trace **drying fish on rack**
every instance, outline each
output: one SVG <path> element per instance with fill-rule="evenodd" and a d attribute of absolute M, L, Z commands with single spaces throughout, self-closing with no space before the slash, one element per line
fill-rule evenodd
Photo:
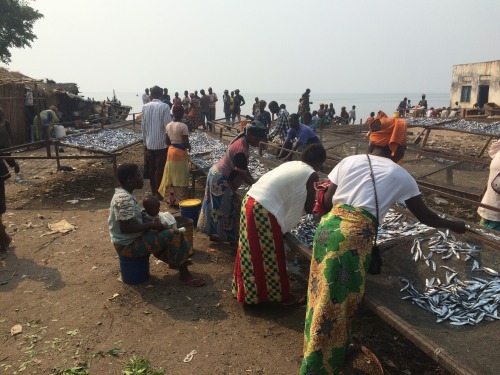
<path fill-rule="evenodd" d="M 490 123 L 483 122 L 464 120 L 463 119 L 458 121 L 446 124 L 443 127 L 448 129 L 459 130 L 477 133 L 491 134 L 495 135 L 500 133 L 500 122 L 496 121 L 497 122 L 488 122 Z"/>
<path fill-rule="evenodd" d="M 291 234 L 301 242 L 305 246 L 309 248 L 313 248 L 313 243 L 314 235 L 316 231 L 318 223 L 313 215 L 306 215 L 301 218 L 298 225 L 295 228 L 291 230 Z"/>
<path fill-rule="evenodd" d="M 412 126 L 423 126 L 436 125 L 444 121 L 442 120 L 443 119 L 422 117 L 414 118 L 409 117 L 405 119 L 407 123 L 407 125 Z"/>
<path fill-rule="evenodd" d="M 470 280 L 461 281 L 453 269 L 449 268 L 446 271 L 446 282 L 442 283 L 439 279 L 435 278 L 427 279 L 424 292 L 418 291 L 409 280 L 401 279 L 406 285 L 400 290 L 408 294 L 402 298 L 408 300 L 420 307 L 436 315 L 436 322 L 439 323 L 446 321 L 453 325 L 473 325 L 477 324 L 483 320 L 491 321 L 500 319 L 498 315 L 498 310 L 500 302 L 500 278 L 487 279 L 478 277 L 474 277 Z"/>
<path fill-rule="evenodd" d="M 381 225 L 379 227 L 377 242 L 380 244 L 393 240 L 415 235 L 425 233 L 434 229 L 421 223 L 410 220 L 407 220 L 407 216 L 392 209 L 390 209 Z M 304 216 L 296 228 L 291 232 L 300 242 L 309 247 L 312 248 L 312 244 L 314 235 L 317 225 L 314 220 L 307 220 Z M 314 230 L 310 229 L 314 224 Z"/>
<path fill-rule="evenodd" d="M 86 133 L 77 136 L 65 138 L 61 143 L 70 146 L 77 146 L 85 149 L 109 152 L 112 152 L 117 149 L 137 142 L 142 140 L 142 134 L 138 133 L 129 132 L 121 130 L 104 129 L 98 132 Z"/>
<path fill-rule="evenodd" d="M 377 243 L 382 243 L 399 238 L 411 236 L 427 232 L 434 229 L 417 221 L 407 220 L 407 216 L 392 209 L 390 209 L 381 225 L 379 227 L 377 239 Z"/>
<path fill-rule="evenodd" d="M 438 230 L 435 235 L 427 239 L 416 237 L 410 250 L 413 262 L 423 261 L 435 273 L 444 273 L 443 281 L 437 276 L 425 280 L 425 289 L 422 293 L 416 289 L 410 281 L 403 279 L 406 285 L 401 291 L 408 293 L 403 298 L 436 315 L 438 323 L 446 321 L 453 325 L 474 325 L 483 320 L 498 320 L 498 307 L 500 303 L 500 274 L 497 270 L 480 264 L 482 247 L 458 239 L 448 231 L 442 231 Z M 465 280 L 465 276 L 459 277 L 459 269 L 463 269 L 466 261 L 464 272 L 471 275 L 470 280 Z"/>
<path fill-rule="evenodd" d="M 424 260 L 427 266 L 431 267 L 436 272 L 436 265 L 435 260 L 440 259 L 445 261 L 454 257 L 457 259 L 461 259 L 461 255 L 464 255 L 464 260 L 467 261 L 475 259 L 482 250 L 480 246 L 471 244 L 464 241 L 457 240 L 453 234 L 448 230 L 445 232 L 438 230 L 436 235 L 427 240 L 425 240 L 420 237 L 415 238 L 410 251 L 412 255 L 412 260 L 416 262 L 420 260 Z M 425 241 L 429 242 L 427 244 L 428 251 L 427 255 L 424 255 L 422 249 Z"/>

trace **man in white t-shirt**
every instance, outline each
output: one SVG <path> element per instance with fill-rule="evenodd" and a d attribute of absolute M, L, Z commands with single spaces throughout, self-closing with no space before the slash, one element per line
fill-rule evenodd
<path fill-rule="evenodd" d="M 145 92 L 142 96 L 143 105 L 148 103 L 151 102 L 151 98 L 150 95 L 148 87 L 147 89 L 146 87 Z"/>

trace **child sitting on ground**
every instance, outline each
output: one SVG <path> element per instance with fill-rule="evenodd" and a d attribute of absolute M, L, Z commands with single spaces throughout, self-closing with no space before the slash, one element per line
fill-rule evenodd
<path fill-rule="evenodd" d="M 160 212 L 160 201 L 152 196 L 148 196 L 143 199 L 143 204 L 142 217 L 143 223 L 158 222 L 164 225 L 166 229 L 177 229 L 176 219 L 168 212 Z"/>

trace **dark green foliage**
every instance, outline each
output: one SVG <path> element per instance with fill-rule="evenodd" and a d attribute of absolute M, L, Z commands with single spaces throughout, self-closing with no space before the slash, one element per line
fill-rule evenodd
<path fill-rule="evenodd" d="M 0 61 L 7 64 L 11 61 L 11 54 L 9 50 L 12 48 L 21 48 L 30 47 L 33 40 L 37 38 L 33 31 L 33 26 L 36 21 L 44 16 L 29 5 L 27 0 L 0 0 Z"/>

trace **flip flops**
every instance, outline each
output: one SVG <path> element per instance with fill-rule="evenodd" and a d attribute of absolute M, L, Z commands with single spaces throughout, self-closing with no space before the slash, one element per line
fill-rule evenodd
<path fill-rule="evenodd" d="M 206 281 L 200 278 L 194 278 L 187 281 L 182 281 L 184 285 L 194 287 L 200 287 L 206 284 Z"/>

